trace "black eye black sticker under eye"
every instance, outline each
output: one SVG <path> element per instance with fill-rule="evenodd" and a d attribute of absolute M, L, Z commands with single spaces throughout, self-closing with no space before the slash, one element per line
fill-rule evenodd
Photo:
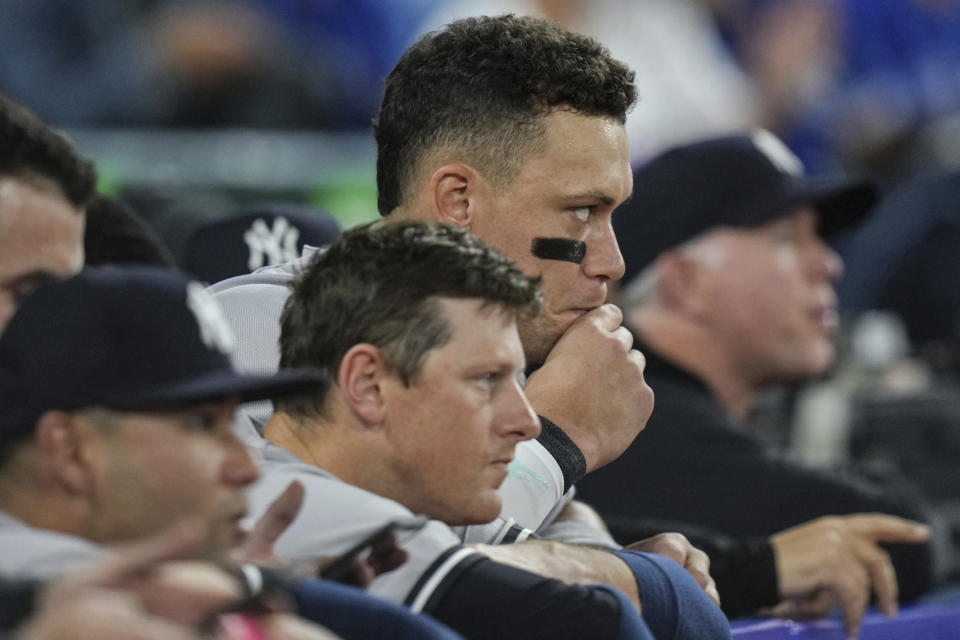
<path fill-rule="evenodd" d="M 578 241 L 562 238 L 546 238 L 538 237 L 533 240 L 531 251 L 533 255 L 541 259 L 548 260 L 557 260 L 571 262 L 579 265 L 585 257 L 586 249 L 586 242 Z"/>

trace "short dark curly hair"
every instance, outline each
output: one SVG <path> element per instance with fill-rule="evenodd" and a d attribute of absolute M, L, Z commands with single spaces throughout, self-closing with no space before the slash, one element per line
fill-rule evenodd
<path fill-rule="evenodd" d="M 69 202 L 77 209 L 84 209 L 95 192 L 96 174 L 93 164 L 78 153 L 67 139 L 53 130 L 28 109 L 0 93 L 0 176 L 23 178 L 38 176 L 49 179 L 58 185 Z"/>
<path fill-rule="evenodd" d="M 538 314 L 543 300 L 538 289 L 539 279 L 525 276 L 510 260 L 465 230 L 435 223 L 412 221 L 389 223 L 379 221 L 346 231 L 325 251 L 318 253 L 291 286 L 292 291 L 281 314 L 280 367 L 312 367 L 320 370 L 325 381 L 312 395 L 275 400 L 276 409 L 297 417 L 323 417 L 326 394 L 334 383 L 343 355 L 356 344 L 369 343 L 381 349 L 387 364 L 406 385 L 415 381 L 427 352 L 448 342 L 452 331 L 438 304 L 439 297 L 478 298 L 517 317 Z"/>
<path fill-rule="evenodd" d="M 491 179 L 504 183 L 514 176 L 525 154 L 535 148 L 544 132 L 543 118 L 558 107 L 587 115 L 612 117 L 623 124 L 637 97 L 633 71 L 612 57 L 606 48 L 594 40 L 538 18 L 509 15 L 469 18 L 453 22 L 441 31 L 429 33 L 408 48 L 386 79 L 384 97 L 374 127 L 378 148 L 377 169 L 378 209 L 384 217 L 407 199 L 421 161 L 429 151 L 447 148 L 461 151 Z"/>

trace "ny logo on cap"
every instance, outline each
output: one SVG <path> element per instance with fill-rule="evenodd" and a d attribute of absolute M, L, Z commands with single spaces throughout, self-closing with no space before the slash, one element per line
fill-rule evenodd
<path fill-rule="evenodd" d="M 803 164 L 797 156 L 785 146 L 781 140 L 768 131 L 761 129 L 756 129 L 751 134 L 752 141 L 757 149 L 767 157 L 770 162 L 782 172 L 801 177 L 804 173 Z"/>
<path fill-rule="evenodd" d="M 273 265 L 292 260 L 298 257 L 297 246 L 300 234 L 299 229 L 291 225 L 285 217 L 279 216 L 273 219 L 273 229 L 268 228 L 264 219 L 258 218 L 244 234 L 244 239 L 250 251 L 248 267 L 251 271 L 267 265 Z"/>
<path fill-rule="evenodd" d="M 226 355 L 230 355 L 234 349 L 235 343 L 234 335 L 217 302 L 205 289 L 203 285 L 194 281 L 187 284 L 187 306 L 196 318 L 200 331 L 202 341 L 208 348 L 217 350 Z"/>

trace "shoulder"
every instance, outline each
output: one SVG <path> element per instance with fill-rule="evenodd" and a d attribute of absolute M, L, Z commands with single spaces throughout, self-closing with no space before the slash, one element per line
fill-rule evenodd
<path fill-rule="evenodd" d="M 236 347 L 231 358 L 234 366 L 243 371 L 270 373 L 276 371 L 280 358 L 279 350 L 280 318 L 285 304 L 290 294 L 290 284 L 317 251 L 314 247 L 305 247 L 303 255 L 296 260 L 279 265 L 263 268 L 251 273 L 227 279 L 210 286 L 208 290 L 217 300 L 236 338 Z"/>
<path fill-rule="evenodd" d="M 252 292 L 257 287 L 269 287 L 274 286 L 283 288 L 301 272 L 318 251 L 316 247 L 305 246 L 301 257 L 282 264 L 264 267 L 250 273 L 225 279 L 210 286 L 209 291 L 216 296 L 225 295 L 229 292 L 235 295 L 244 292 Z"/>
<path fill-rule="evenodd" d="M 344 482 L 322 469 L 289 457 L 279 459 L 273 446 L 263 464 L 262 476 L 249 492 L 251 514 L 256 518 L 295 479 L 305 486 L 304 504 L 299 515 L 278 541 L 277 551 L 287 558 L 326 556 L 341 553 L 358 541 L 391 522 L 409 522 L 419 519 L 410 510 L 397 502 Z M 410 540 L 429 547 L 446 548 L 460 544 L 460 538 L 445 524 L 431 520 L 428 525 L 419 530 Z"/>
<path fill-rule="evenodd" d="M 102 555 L 103 550 L 83 539 L 55 532 L 30 527 L 4 517 L 0 525 L 0 548 L 8 551 L 0 554 L 0 575 L 11 578 L 50 578 L 76 566 L 93 560 Z"/>
<path fill-rule="evenodd" d="M 305 488 L 304 504 L 296 519 L 277 541 L 275 550 L 282 557 L 293 562 L 340 555 L 390 523 L 413 523 L 421 519 L 399 503 L 344 482 L 320 468 L 293 459 L 274 447 L 265 461 L 262 476 L 249 493 L 252 514 L 256 517 L 294 480 L 302 482 Z M 396 531 L 397 544 L 407 552 L 408 559 L 401 567 L 378 577 L 370 587 L 371 593 L 401 603 L 412 592 L 426 589 L 430 592 L 437 581 L 473 552 L 460 546 L 461 540 L 448 525 L 431 519 L 423 526 L 410 531 L 402 527 Z"/>

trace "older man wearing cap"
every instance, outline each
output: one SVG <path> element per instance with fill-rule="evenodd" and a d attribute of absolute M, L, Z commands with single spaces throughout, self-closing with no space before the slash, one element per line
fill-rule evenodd
<path fill-rule="evenodd" d="M 18 550 L 0 555 L 5 574 L 56 572 L 65 557 L 50 554 L 50 547 L 62 544 L 62 536 L 30 532 L 30 528 L 50 530 L 103 545 L 142 537 L 192 514 L 210 516 L 210 552 L 236 547 L 240 533 L 239 524 L 246 512 L 243 489 L 259 475 L 255 463 L 228 429 L 237 402 L 303 391 L 315 383 L 315 376 L 281 371 L 276 377 L 235 374 L 227 359 L 233 337 L 203 286 L 172 272 L 148 269 L 117 270 L 105 269 L 46 286 L 26 300 L 0 339 L 0 408 L 3 418 L 3 464 L 0 468 L 0 508 L 4 513 L 0 548 Z"/>
<path fill-rule="evenodd" d="M 0 575 L 9 578 L 48 578 L 103 554 L 103 548 L 143 538 L 188 517 L 205 521 L 206 536 L 197 553 L 218 562 L 230 562 L 246 536 L 240 525 L 247 512 L 245 490 L 259 475 L 255 462 L 230 428 L 238 402 L 309 392 L 321 378 L 310 370 L 285 370 L 273 375 L 246 375 L 235 372 L 228 359 L 234 338 L 214 299 L 197 283 L 174 271 L 152 267 L 88 269 L 71 278 L 44 285 L 26 297 L 0 337 Z M 372 629 L 398 637 L 454 638 L 454 634 L 400 608 L 356 591 L 316 580 L 298 580 L 245 565 L 245 587 L 256 591 L 272 584 L 294 599 L 305 616 L 323 621 L 348 637 L 365 637 Z M 263 542 L 271 542 L 285 527 L 279 522 Z"/>
<path fill-rule="evenodd" d="M 871 584 L 883 609 L 893 611 L 897 595 L 888 554 L 876 542 L 923 542 L 929 533 L 918 524 L 884 516 L 854 516 L 816 521 L 788 531 L 783 530 L 826 515 L 878 512 L 923 519 L 921 508 L 864 481 L 805 468 L 775 455 L 739 426 L 762 392 L 773 384 L 799 381 L 823 372 L 833 360 L 836 300 L 832 284 L 842 271 L 841 261 L 822 238 L 861 219 L 875 202 L 876 192 L 869 182 L 805 179 L 800 163 L 772 133 L 758 131 L 748 135 L 712 139 L 667 151 L 636 172 L 631 214 L 619 217 L 617 232 L 632 279 L 621 292 L 625 316 L 647 358 L 646 378 L 657 393 L 657 407 L 650 425 L 618 461 L 578 483 L 580 494 L 597 506 L 615 532 L 628 539 L 652 520 L 684 530 L 698 541 L 696 526 L 741 539 L 738 553 L 714 551 L 714 575 L 728 611 L 784 603 L 781 612 L 819 611 L 842 601 L 851 631 L 867 602 Z M 914 596 L 929 587 L 932 578 L 928 545 L 902 545 L 890 553 L 900 579 L 900 596 Z M 638 481 L 651 486 L 638 491 Z"/>

